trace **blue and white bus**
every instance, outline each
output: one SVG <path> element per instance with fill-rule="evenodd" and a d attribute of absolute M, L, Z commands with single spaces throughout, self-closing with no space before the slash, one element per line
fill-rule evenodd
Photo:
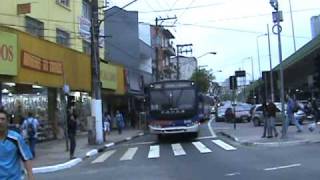
<path fill-rule="evenodd" d="M 169 81 L 163 81 L 157 82 L 150 84 L 149 89 L 149 129 L 152 134 L 157 134 L 160 138 L 161 135 L 170 134 L 189 133 L 196 137 L 198 136 L 200 122 L 199 124 L 198 107 L 198 100 L 197 89 L 193 81 L 185 80 L 171 80 Z"/>

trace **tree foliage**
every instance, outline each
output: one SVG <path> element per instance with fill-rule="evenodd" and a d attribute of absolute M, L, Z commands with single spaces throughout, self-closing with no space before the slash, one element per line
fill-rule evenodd
<path fill-rule="evenodd" d="M 210 87 L 211 83 L 215 78 L 215 77 L 212 73 L 212 72 L 205 69 L 200 69 L 196 71 L 192 74 L 191 80 L 193 80 L 196 84 L 198 87 L 199 91 L 203 93 L 207 93 Z"/>

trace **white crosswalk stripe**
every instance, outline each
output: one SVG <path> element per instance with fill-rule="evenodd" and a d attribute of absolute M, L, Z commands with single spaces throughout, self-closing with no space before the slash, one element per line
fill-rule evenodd
<path fill-rule="evenodd" d="M 199 142 L 192 142 L 192 143 L 200 152 L 201 153 L 208 153 L 213 152 L 211 150 L 207 148 L 204 144 L 198 141 Z"/>
<path fill-rule="evenodd" d="M 176 156 L 186 155 L 186 153 L 182 147 L 181 144 L 176 143 L 178 144 L 172 144 L 171 147 L 172 145 L 172 149 L 175 157 Z"/>
<path fill-rule="evenodd" d="M 213 140 L 211 141 L 220 147 L 228 151 L 235 150 L 236 150 L 236 148 L 220 140 Z"/>
<path fill-rule="evenodd" d="M 132 147 L 130 148 L 128 147 L 123 155 L 121 156 L 120 161 L 126 161 L 133 160 L 139 148 L 137 147 Z M 155 159 L 160 158 L 160 145 L 150 145 L 149 148 L 148 155 L 148 159 Z M 171 144 L 172 151 L 174 156 L 183 156 L 187 155 L 187 154 L 181 143 L 173 143 L 175 144 Z M 116 153 L 116 150 L 112 150 L 105 152 L 101 155 L 97 157 L 93 162 L 92 160 L 92 164 L 97 163 L 101 163 L 105 161 L 109 158 L 114 154 Z M 192 142 L 192 143 L 200 153 L 211 153 L 213 149 L 208 147 L 201 142 L 199 141 L 194 141 L 196 142 Z M 233 151 L 238 149 L 218 139 L 213 139 L 215 140 L 211 140 L 214 144 L 227 151 Z"/>
<path fill-rule="evenodd" d="M 129 148 L 126 152 L 120 159 L 121 161 L 128 160 L 132 160 L 138 149 L 139 148 L 135 147 L 133 148 Z"/>
<path fill-rule="evenodd" d="M 158 145 L 153 145 L 155 146 L 150 146 L 150 148 L 148 156 L 149 159 L 159 158 L 160 156 L 160 146 Z"/>
<path fill-rule="evenodd" d="M 110 150 L 112 151 L 108 151 L 104 153 L 97 158 L 93 161 L 92 160 L 93 165 L 95 163 L 102 163 L 103 162 L 116 152 L 116 150 Z"/>

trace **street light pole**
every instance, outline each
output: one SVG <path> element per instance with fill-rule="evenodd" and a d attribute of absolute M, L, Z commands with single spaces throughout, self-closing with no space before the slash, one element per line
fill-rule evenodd
<path fill-rule="evenodd" d="M 257 50 L 258 62 L 258 66 L 259 74 L 258 79 L 261 75 L 261 66 L 260 55 L 259 42 L 259 38 L 263 36 L 266 36 L 268 34 L 262 34 L 256 37 Z"/>
<path fill-rule="evenodd" d="M 273 103 L 275 99 L 274 98 L 274 92 L 273 81 L 273 77 L 272 62 L 271 51 L 270 36 L 269 28 L 269 24 L 267 24 L 267 28 L 268 42 L 269 59 L 270 69 L 270 85 L 271 91 L 270 89 L 271 95 L 271 99 Z"/>
<path fill-rule="evenodd" d="M 296 51 L 296 46 L 295 33 L 294 28 L 293 15 L 292 11 L 291 0 L 289 0 L 290 13 L 291 19 L 292 33 L 293 39 L 294 51 Z"/>

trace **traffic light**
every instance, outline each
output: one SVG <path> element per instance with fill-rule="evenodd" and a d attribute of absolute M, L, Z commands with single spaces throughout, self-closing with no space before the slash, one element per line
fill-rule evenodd
<path fill-rule="evenodd" d="M 237 88 L 237 80 L 236 76 L 230 76 L 229 79 L 229 86 L 231 90 L 236 90 Z"/>

